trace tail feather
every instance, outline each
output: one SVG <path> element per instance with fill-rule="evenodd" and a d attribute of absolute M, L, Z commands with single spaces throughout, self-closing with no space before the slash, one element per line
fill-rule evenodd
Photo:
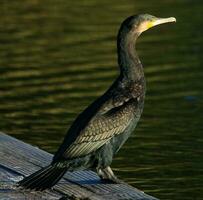
<path fill-rule="evenodd" d="M 18 182 L 18 185 L 23 187 L 27 189 L 42 190 L 46 190 L 44 189 L 50 188 L 58 182 L 66 172 L 67 170 L 67 168 L 60 168 L 55 165 L 50 165 L 48 166 L 43 168 L 29 176 Z"/>

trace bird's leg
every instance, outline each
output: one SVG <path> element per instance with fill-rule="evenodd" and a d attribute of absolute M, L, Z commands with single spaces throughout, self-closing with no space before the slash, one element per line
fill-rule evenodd
<path fill-rule="evenodd" d="M 111 168 L 110 167 L 109 165 L 108 167 L 104 168 L 99 168 L 97 169 L 97 173 L 101 179 L 105 181 L 109 181 L 113 183 L 121 183 L 121 182 L 114 174 Z"/>

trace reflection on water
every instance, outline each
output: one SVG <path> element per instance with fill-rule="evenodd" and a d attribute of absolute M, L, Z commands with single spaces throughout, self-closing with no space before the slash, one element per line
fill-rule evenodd
<path fill-rule="evenodd" d="M 136 2 L 131 0 L 105 0 L 100 2 L 95 0 L 85 1 L 47 1 L 30 0 L 22 3 L 14 1 L 4 1 L 0 8 L 1 17 L 0 26 L 0 69 L 1 73 L 0 82 L 0 130 L 53 153 L 60 143 L 67 129 L 78 113 L 84 109 L 87 105 L 106 90 L 118 73 L 116 59 L 116 35 L 121 21 L 126 17 L 135 13 L 147 12 L 162 17 L 176 16 L 178 24 L 169 24 L 152 29 L 144 34 L 139 40 L 137 46 L 141 59 L 144 64 L 148 88 L 144 112 L 135 134 L 131 137 L 115 159 L 113 165 L 118 175 L 131 184 L 145 191 L 162 199 L 185 199 L 202 199 L 203 171 L 202 147 L 203 117 L 203 89 L 202 80 L 203 76 L 202 59 L 202 13 L 203 3 L 199 1 L 152 1 L 150 6 L 147 1 Z"/>

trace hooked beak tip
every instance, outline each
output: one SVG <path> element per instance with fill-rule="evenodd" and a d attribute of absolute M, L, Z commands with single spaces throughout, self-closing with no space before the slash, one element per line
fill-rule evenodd
<path fill-rule="evenodd" d="M 171 19 L 171 22 L 176 22 L 176 18 L 175 17 L 171 17 L 168 19 Z"/>

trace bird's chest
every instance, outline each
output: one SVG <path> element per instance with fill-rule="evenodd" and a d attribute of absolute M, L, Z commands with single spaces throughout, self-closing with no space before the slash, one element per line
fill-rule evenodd
<path fill-rule="evenodd" d="M 140 80 L 135 82 L 131 81 L 127 83 L 121 83 L 118 85 L 117 92 L 114 97 L 113 100 L 115 104 L 121 102 L 119 103 L 123 104 L 126 102 L 131 102 L 131 104 L 136 106 L 136 108 L 141 107 L 143 106 L 145 94 L 145 82 L 144 80 Z"/>

